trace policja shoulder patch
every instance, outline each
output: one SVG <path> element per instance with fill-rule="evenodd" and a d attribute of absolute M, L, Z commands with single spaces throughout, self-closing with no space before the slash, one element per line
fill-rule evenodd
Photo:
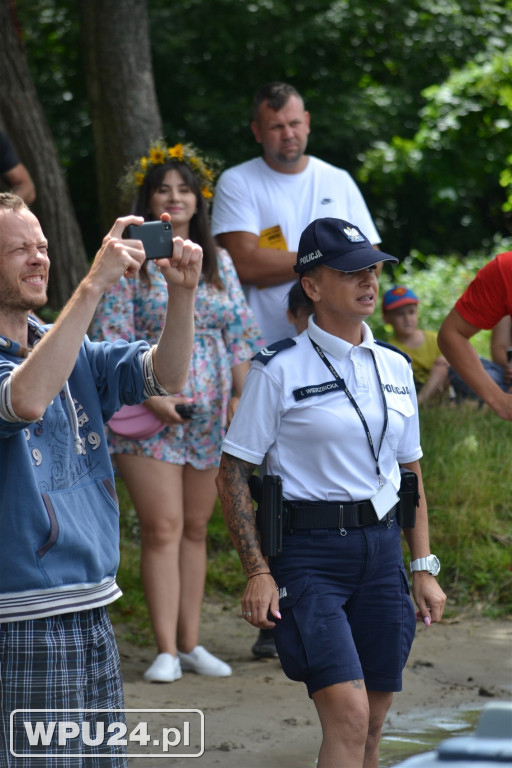
<path fill-rule="evenodd" d="M 291 338 L 285 338 L 266 347 L 259 351 L 252 359 L 261 362 L 266 366 L 270 360 L 274 358 L 277 353 L 293 346 L 296 345 L 296 341 Z"/>

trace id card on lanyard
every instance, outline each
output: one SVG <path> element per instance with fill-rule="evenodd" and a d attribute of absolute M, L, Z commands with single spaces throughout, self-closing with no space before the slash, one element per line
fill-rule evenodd
<path fill-rule="evenodd" d="M 378 368 L 373 351 L 370 351 L 378 380 L 384 409 L 384 423 L 377 451 L 375 449 L 374 442 L 364 415 L 345 383 L 317 343 L 310 339 L 315 350 L 330 371 L 334 378 L 338 382 L 356 411 L 363 425 L 370 448 L 376 464 L 376 470 L 379 481 L 379 488 L 370 500 L 378 519 L 382 520 L 398 502 L 399 498 L 390 480 L 384 482 L 381 476 L 379 465 L 379 457 L 382 444 L 387 429 L 388 421 L 387 405 Z"/>

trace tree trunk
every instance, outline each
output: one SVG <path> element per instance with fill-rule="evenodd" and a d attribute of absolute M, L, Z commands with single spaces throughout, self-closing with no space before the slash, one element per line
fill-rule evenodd
<path fill-rule="evenodd" d="M 49 250 L 52 263 L 49 286 L 49 306 L 56 310 L 61 308 L 87 270 L 88 265 L 80 231 L 74 212 L 66 182 L 60 166 L 50 130 L 45 117 L 29 72 L 26 56 L 20 41 L 15 17 L 10 0 L 0 0 L 0 27 L 3 31 L 0 49 L 0 109 L 6 130 L 16 148 L 21 160 L 30 172 L 36 188 L 37 197 L 32 207 L 39 219 L 49 243 Z"/>
<path fill-rule="evenodd" d="M 109 228 L 116 217 L 130 213 L 120 199 L 118 183 L 127 164 L 146 152 L 149 142 L 162 136 L 162 124 L 154 84 L 150 48 L 146 0 L 80 0 L 82 31 L 88 95 L 93 128 L 101 221 L 105 229 Z"/>

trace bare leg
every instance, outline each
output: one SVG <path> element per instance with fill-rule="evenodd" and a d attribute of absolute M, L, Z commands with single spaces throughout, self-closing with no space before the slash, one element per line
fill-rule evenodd
<path fill-rule="evenodd" d="M 218 469 L 198 470 L 187 464 L 184 469 L 183 480 L 184 514 L 184 525 L 180 551 L 180 601 L 178 625 L 178 649 L 185 653 L 190 653 L 198 644 L 200 619 L 207 565 L 206 550 L 207 524 L 211 516 L 217 495 L 215 480 Z"/>
<path fill-rule="evenodd" d="M 318 768 L 378 768 L 379 748 L 382 727 L 387 712 L 392 701 L 393 694 L 386 692 L 367 692 L 362 679 L 330 686 L 312 695 L 321 722 L 323 737 L 318 760 Z"/>
<path fill-rule="evenodd" d="M 183 492 L 182 487 L 183 467 L 150 458 L 124 454 L 118 454 L 116 459 L 119 470 L 126 484 L 140 521 L 142 542 L 141 551 L 141 574 L 146 599 L 159 653 L 177 654 L 176 640 L 180 594 L 179 551 L 183 528 Z"/>
<path fill-rule="evenodd" d="M 369 704 L 364 682 L 360 679 L 330 686 L 316 692 L 312 697 L 320 719 L 323 737 L 318 759 L 318 768 L 362 768 L 364 759 L 366 739 L 368 735 L 369 719 Z"/>
<path fill-rule="evenodd" d="M 378 768 L 379 762 L 379 747 L 383 724 L 387 713 L 392 702 L 393 696 L 393 692 L 387 692 L 367 691 L 370 710 L 370 714 L 368 734 L 365 750 L 364 763 L 364 768 Z"/>

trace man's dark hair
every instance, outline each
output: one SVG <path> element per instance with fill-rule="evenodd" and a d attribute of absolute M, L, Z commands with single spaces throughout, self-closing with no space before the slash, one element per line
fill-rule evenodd
<path fill-rule="evenodd" d="M 269 107 L 275 111 L 282 109 L 288 101 L 290 97 L 294 96 L 302 102 L 304 101 L 298 91 L 292 86 L 284 82 L 274 81 L 260 87 L 254 96 L 253 101 L 253 120 L 257 121 L 260 107 L 264 103 L 268 103 Z"/>

